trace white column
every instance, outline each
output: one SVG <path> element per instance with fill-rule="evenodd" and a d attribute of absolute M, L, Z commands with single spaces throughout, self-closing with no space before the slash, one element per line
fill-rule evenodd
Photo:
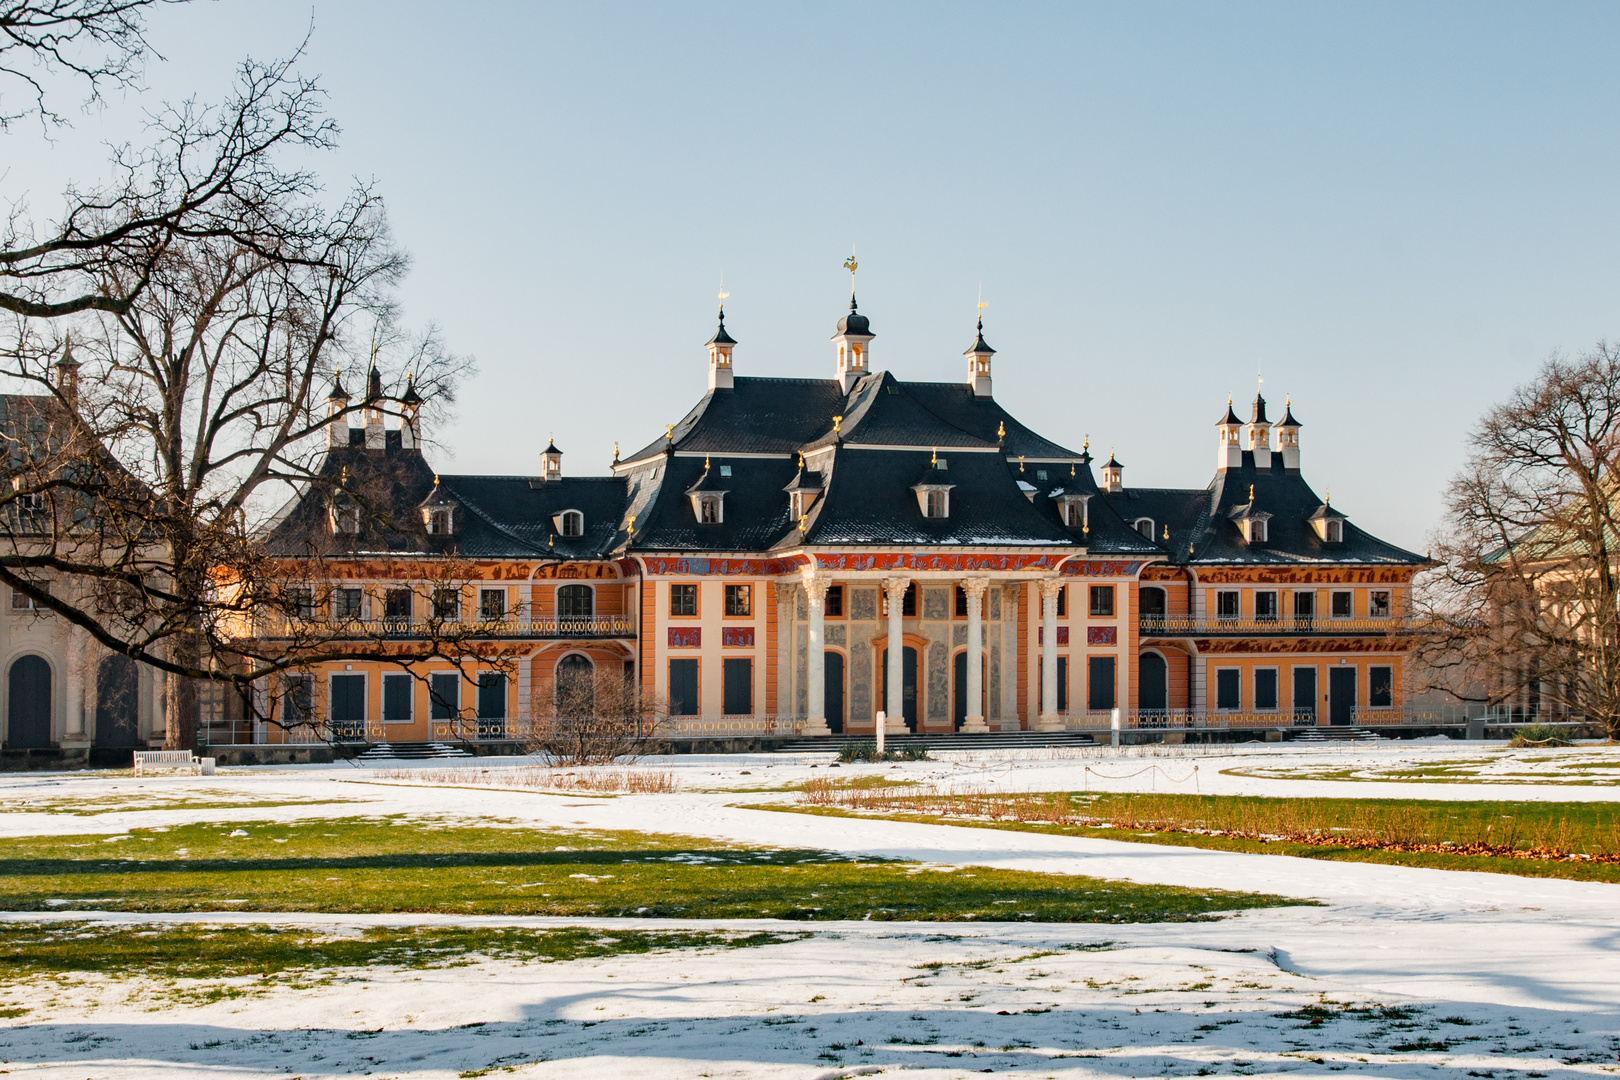
<path fill-rule="evenodd" d="M 1061 578 L 1049 578 L 1040 580 L 1039 589 L 1042 602 L 1041 701 L 1038 730 L 1049 731 L 1061 730 L 1063 725 L 1057 709 L 1057 631 L 1056 620 L 1057 596 L 1063 585 Z"/>
<path fill-rule="evenodd" d="M 884 580 L 883 586 L 888 599 L 889 615 L 888 625 L 887 730 L 891 733 L 905 733 L 903 705 L 903 603 L 910 581 L 904 578 L 890 578 Z"/>
<path fill-rule="evenodd" d="M 806 687 L 807 717 L 804 731 L 805 735 L 825 735 L 831 733 L 825 718 L 824 625 L 824 601 L 830 583 L 823 577 L 807 573 L 803 580 L 808 606 L 808 650 L 806 668 Z"/>
<path fill-rule="evenodd" d="M 153 667 L 151 671 L 150 687 L 152 716 L 150 737 L 155 740 L 167 740 L 167 719 L 164 692 L 166 673 Z"/>
<path fill-rule="evenodd" d="M 69 740 L 86 738 L 85 711 L 86 692 L 89 676 L 85 633 L 75 627 L 68 630 L 69 641 L 67 669 L 64 673 L 65 709 L 65 735 Z"/>
<path fill-rule="evenodd" d="M 982 682 L 983 672 L 983 644 L 982 605 L 989 583 L 985 578 L 968 578 L 961 583 L 967 600 L 967 619 L 966 684 L 967 704 L 963 732 L 984 732 L 988 729 L 983 711 L 984 699 Z"/>

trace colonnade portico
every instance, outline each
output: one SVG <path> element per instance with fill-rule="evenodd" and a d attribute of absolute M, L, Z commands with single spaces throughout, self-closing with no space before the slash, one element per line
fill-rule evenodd
<path fill-rule="evenodd" d="M 988 727 L 984 713 L 982 604 L 989 585 L 987 578 L 975 577 L 964 580 L 961 585 L 966 597 L 967 615 L 967 645 L 966 678 L 968 709 L 962 729 L 967 732 L 986 732 Z"/>
<path fill-rule="evenodd" d="M 1057 683 L 1057 597 L 1064 584 L 1060 577 L 1043 578 L 1038 585 L 1042 604 L 1041 691 L 1038 730 L 1054 731 L 1063 729 L 1063 722 L 1058 714 Z"/>
<path fill-rule="evenodd" d="M 885 730 L 890 733 L 905 733 L 903 706 L 904 684 L 904 666 L 901 661 L 904 645 L 903 610 L 904 598 L 912 583 L 911 578 L 893 577 L 884 580 L 882 585 L 888 600 L 887 664 L 886 697 L 889 708 Z"/>

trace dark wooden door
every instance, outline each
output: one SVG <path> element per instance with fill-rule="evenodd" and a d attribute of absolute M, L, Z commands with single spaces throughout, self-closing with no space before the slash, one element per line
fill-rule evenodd
<path fill-rule="evenodd" d="M 1347 725 L 1351 723 L 1356 702 L 1356 689 L 1357 669 L 1346 666 L 1329 668 L 1329 715 L 1330 725 Z"/>
<path fill-rule="evenodd" d="M 845 716 L 845 671 L 844 654 L 829 650 L 824 652 L 824 708 L 825 718 L 829 728 L 835 734 L 841 734 L 844 730 Z"/>
<path fill-rule="evenodd" d="M 27 655 L 16 659 L 9 671 L 8 744 L 11 749 L 45 748 L 51 746 L 52 679 L 49 664 L 39 656 Z"/>
<path fill-rule="evenodd" d="M 1168 708 L 1168 684 L 1167 665 L 1165 659 L 1157 653 L 1143 653 L 1139 663 L 1139 710 L 1143 712 L 1165 712 Z"/>
<path fill-rule="evenodd" d="M 135 662 L 127 656 L 111 655 L 102 659 L 97 668 L 96 687 L 95 742 L 96 747 L 128 748 L 139 745 L 138 714 L 138 677 Z"/>

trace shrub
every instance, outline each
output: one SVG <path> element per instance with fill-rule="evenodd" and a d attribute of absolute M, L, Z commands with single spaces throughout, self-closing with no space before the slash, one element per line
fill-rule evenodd
<path fill-rule="evenodd" d="M 1573 745 L 1560 730 L 1545 724 L 1530 724 L 1519 729 L 1511 739 L 1509 745 L 1514 748 L 1535 747 L 1560 747 Z"/>

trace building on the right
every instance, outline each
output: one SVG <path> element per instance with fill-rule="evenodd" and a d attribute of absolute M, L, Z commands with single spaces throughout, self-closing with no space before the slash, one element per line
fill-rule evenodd
<path fill-rule="evenodd" d="M 1101 496 L 1126 522 L 1164 549 L 1167 557 L 1143 567 L 1137 583 L 1133 684 L 1127 696 L 1145 721 L 1161 710 L 1172 725 L 1179 714 L 1290 719 L 1293 725 L 1350 724 L 1397 719 L 1402 709 L 1403 660 L 1412 648 L 1411 581 L 1429 560 L 1371 536 L 1314 491 L 1301 474 L 1300 427 L 1288 404 L 1275 424 L 1267 417 L 1267 401 L 1257 393 L 1249 421 L 1241 421 L 1229 403 L 1217 426 L 1217 468 L 1209 487 L 1199 490 L 1127 487 L 1121 465 L 1111 457 L 1102 470 Z"/>

